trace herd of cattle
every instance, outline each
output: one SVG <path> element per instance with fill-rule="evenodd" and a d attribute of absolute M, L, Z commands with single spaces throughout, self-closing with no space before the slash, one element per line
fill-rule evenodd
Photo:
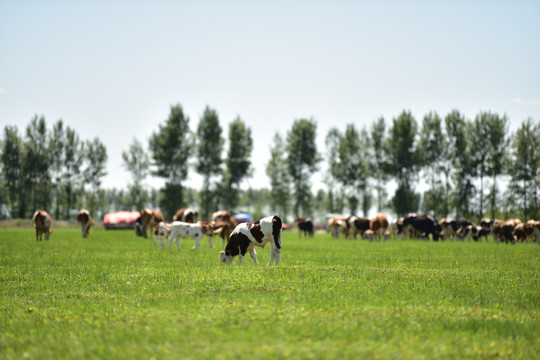
<path fill-rule="evenodd" d="M 271 243 L 271 250 L 270 263 L 280 264 L 282 221 L 278 216 L 270 216 L 256 221 L 238 224 L 229 211 L 224 210 L 213 213 L 212 222 L 198 222 L 198 211 L 188 208 L 182 208 L 176 212 L 171 223 L 166 223 L 160 210 L 144 209 L 135 224 L 136 235 L 147 238 L 149 229 L 154 231 L 154 248 L 159 240 L 161 248 L 165 247 L 166 239 L 169 239 L 168 250 L 174 240 L 179 251 L 180 249 L 179 238 L 191 238 L 196 242 L 192 249 L 199 249 L 201 237 L 207 236 L 209 243 L 209 247 L 213 248 L 212 239 L 216 235 L 221 237 L 224 250 L 220 252 L 220 263 L 231 263 L 235 256 L 239 256 L 240 264 L 247 252 L 257 264 L 255 247 L 264 247 L 267 243 Z M 42 241 L 43 235 L 47 241 L 51 233 L 52 218 L 45 210 L 37 210 L 32 218 L 36 233 L 36 241 Z M 94 223 L 88 210 L 83 209 L 78 212 L 77 221 L 80 225 L 83 237 L 87 237 L 91 227 Z"/>
<path fill-rule="evenodd" d="M 498 245 L 501 241 L 507 244 L 514 244 L 518 242 L 535 242 L 540 244 L 540 221 L 531 220 L 524 223 L 517 219 L 500 220 L 496 219 L 481 219 L 479 226 L 473 226 L 470 221 L 464 219 L 444 218 L 439 221 L 430 216 L 413 214 L 389 222 L 385 214 L 378 214 L 371 219 L 353 216 L 345 217 L 333 217 L 328 220 L 328 228 L 333 237 L 339 237 L 341 233 L 345 238 L 356 237 L 358 233 L 363 237 L 371 240 L 389 236 L 424 239 L 431 239 L 435 241 L 448 239 L 457 240 L 473 240 L 478 241 L 485 239 L 491 234 Z M 314 228 L 309 218 L 298 218 L 296 221 L 301 232 L 313 234 L 304 229 Z"/>
<path fill-rule="evenodd" d="M 257 262 L 255 247 L 264 247 L 267 243 L 271 243 L 271 253 L 270 262 L 280 263 L 282 222 L 278 216 L 270 216 L 256 221 L 238 224 L 229 211 L 223 210 L 214 213 L 210 222 L 198 222 L 198 211 L 188 208 L 182 208 L 175 214 L 171 223 L 167 223 L 159 210 L 144 209 L 134 225 L 137 235 L 147 238 L 150 230 L 154 231 L 154 248 L 160 242 L 161 248 L 165 248 L 167 237 L 169 250 L 174 239 L 178 250 L 180 250 L 179 238 L 192 238 L 195 243 L 192 249 L 199 249 L 201 239 L 205 236 L 209 239 L 209 247 L 213 248 L 212 240 L 213 236 L 221 237 L 224 250 L 220 252 L 220 263 L 231 263 L 235 256 L 239 256 L 241 264 L 247 252 Z M 345 217 L 333 217 L 328 220 L 328 229 L 335 239 L 342 235 L 346 238 L 361 236 L 370 240 L 376 239 L 380 240 L 389 236 L 438 240 L 442 239 L 467 240 L 471 239 L 479 241 L 491 234 L 497 244 L 501 242 L 514 244 L 518 242 L 535 242 L 540 244 L 540 221 L 531 220 L 523 223 L 518 219 L 499 220 L 483 219 L 478 226 L 474 226 L 466 219 L 443 218 L 438 222 L 431 216 L 412 214 L 389 222 L 385 214 L 380 213 L 371 219 L 353 216 Z M 43 235 L 47 241 L 51 233 L 51 217 L 46 211 L 38 210 L 33 214 L 33 222 L 36 233 L 36 241 L 42 241 Z M 87 237 L 91 227 L 94 223 L 88 210 L 83 209 L 78 212 L 77 221 L 80 225 L 83 237 Z M 301 217 L 295 220 L 300 236 L 304 234 L 313 236 L 315 228 L 311 218 Z"/>

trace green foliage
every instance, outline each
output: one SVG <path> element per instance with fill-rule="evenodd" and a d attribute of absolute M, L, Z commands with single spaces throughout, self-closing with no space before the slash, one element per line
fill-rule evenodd
<path fill-rule="evenodd" d="M 207 106 L 204 111 L 197 128 L 197 150 L 196 171 L 203 176 L 203 185 L 200 196 L 200 218 L 204 220 L 210 218 L 212 210 L 216 208 L 217 204 L 215 200 L 216 189 L 210 189 L 210 178 L 214 175 L 221 174 L 221 169 L 222 161 L 221 156 L 223 148 L 224 140 L 221 135 L 222 131 L 217 112 Z"/>
<path fill-rule="evenodd" d="M 321 159 L 316 146 L 316 131 L 317 125 L 313 119 L 297 119 L 294 123 L 287 135 L 286 146 L 288 170 L 293 182 L 294 204 L 294 214 L 296 217 L 311 213 L 312 208 L 311 197 L 311 185 L 309 181 L 311 176 L 317 169 L 317 165 Z"/>
<path fill-rule="evenodd" d="M 150 172 L 150 161 L 147 153 L 140 142 L 134 137 L 128 151 L 123 151 L 122 156 L 125 168 L 131 173 L 132 178 L 132 182 L 128 187 L 128 192 L 127 197 L 124 198 L 124 204 L 127 209 L 140 211 L 144 209 L 148 199 L 148 196 L 145 184 L 145 180 Z"/>
<path fill-rule="evenodd" d="M 270 205 L 277 213 L 281 215 L 283 221 L 285 221 L 290 211 L 291 195 L 291 178 L 288 169 L 285 155 L 283 151 L 284 145 L 282 137 L 277 133 L 275 133 L 273 141 L 273 145 L 270 149 L 271 157 L 266 167 L 266 173 L 270 180 L 271 192 Z"/>
<path fill-rule="evenodd" d="M 380 117 L 377 121 L 373 123 L 370 131 L 371 141 L 371 147 L 373 155 L 372 161 L 370 163 L 372 175 L 376 182 L 375 188 L 377 195 L 377 212 L 382 212 L 387 196 L 385 184 L 388 180 L 388 160 L 386 156 L 389 152 L 385 147 L 387 146 L 386 139 L 386 125 L 384 117 Z"/>
<path fill-rule="evenodd" d="M 84 182 L 88 187 L 86 199 L 86 207 L 95 217 L 99 209 L 105 206 L 103 190 L 100 190 L 102 178 L 107 174 L 105 169 L 108 157 L 106 147 L 98 138 L 95 138 L 91 141 L 87 141 L 85 149 L 85 157 L 86 166 L 83 173 L 84 178 Z"/>
<path fill-rule="evenodd" d="M 2 229 L 0 286 L 0 350 L 4 359 L 39 358 L 85 359 L 112 358 L 236 359 L 240 358 L 285 359 L 357 359 L 361 358 L 464 359 L 493 358 L 531 359 L 540 358 L 540 317 L 537 275 L 540 271 L 538 245 L 497 246 L 493 243 L 404 241 L 394 240 L 379 243 L 334 239 L 325 233 L 299 240 L 297 232 L 283 232 L 282 263 L 278 266 L 267 266 L 269 249 L 258 249 L 259 266 L 246 257 L 244 264 L 219 265 L 218 250 L 202 246 L 199 251 L 191 251 L 192 240 L 181 240 L 182 251 L 154 249 L 151 240 L 137 239 L 132 231 L 93 230 L 88 239 L 81 239 L 80 229 L 57 229 L 48 242 L 35 243 L 32 229 Z"/>
<path fill-rule="evenodd" d="M 1 161 L 2 159 L 2 176 L 3 182 L 6 188 L 8 200 L 11 206 L 11 215 L 23 218 L 25 215 L 25 203 L 23 187 L 23 177 L 24 175 L 22 167 L 23 161 L 23 142 L 18 133 L 18 129 L 14 126 L 6 126 L 4 129 L 4 138 L 2 142 Z"/>

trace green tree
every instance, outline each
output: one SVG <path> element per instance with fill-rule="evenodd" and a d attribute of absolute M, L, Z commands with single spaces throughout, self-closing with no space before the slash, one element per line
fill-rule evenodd
<path fill-rule="evenodd" d="M 162 196 L 160 202 L 160 207 L 167 218 L 172 217 L 178 208 L 182 207 L 185 204 L 183 183 L 187 178 L 189 166 L 188 162 L 191 155 L 191 150 L 193 146 L 193 137 L 189 127 L 189 118 L 185 116 L 182 108 L 179 104 L 171 107 L 170 113 L 164 125 L 160 125 L 158 132 L 152 134 L 149 143 L 153 161 L 156 168 L 154 174 L 166 180 L 165 186 L 162 190 Z"/>
<path fill-rule="evenodd" d="M 472 176 L 473 178 L 472 163 L 470 155 L 470 138 L 468 134 L 470 126 L 461 113 L 456 110 L 452 110 L 445 118 L 448 154 L 452 155 L 450 160 L 453 165 L 446 170 L 451 169 L 451 177 L 455 185 L 455 192 L 452 197 L 454 210 L 457 218 L 470 215 L 470 200 L 473 194 Z"/>
<path fill-rule="evenodd" d="M 66 130 L 64 163 L 63 186 L 66 199 L 65 218 L 69 219 L 70 210 L 74 210 L 78 200 L 78 195 L 83 188 L 82 166 L 84 158 L 84 142 L 81 141 L 74 129 L 67 127 Z"/>
<path fill-rule="evenodd" d="M 270 205 L 274 210 L 282 219 L 285 223 L 289 212 L 290 201 L 291 193 L 290 189 L 291 179 L 288 170 L 286 159 L 283 152 L 284 146 L 284 142 L 280 135 L 276 133 L 273 140 L 273 145 L 270 149 L 271 157 L 266 167 L 266 173 L 270 180 L 271 194 L 270 201 Z"/>
<path fill-rule="evenodd" d="M 288 169 L 292 179 L 294 196 L 294 215 L 297 217 L 311 212 L 311 190 L 310 177 L 317 169 L 317 163 L 321 160 L 317 150 L 315 139 L 316 139 L 316 130 L 317 126 L 314 120 L 300 119 L 294 122 L 291 131 L 288 132 L 286 145 Z"/>
<path fill-rule="evenodd" d="M 100 189 L 102 180 L 103 177 L 107 174 L 106 169 L 106 165 L 108 157 L 106 148 L 97 137 L 91 141 L 87 141 L 84 156 L 84 158 L 86 165 L 83 172 L 84 183 L 88 186 L 86 207 L 95 217 L 97 214 L 97 210 L 103 207 L 105 199 L 104 198 L 104 192 Z"/>
<path fill-rule="evenodd" d="M 22 138 L 18 135 L 18 130 L 16 126 L 6 126 L 4 129 L 4 137 L 2 144 L 1 156 L 3 180 L 6 188 L 8 201 L 11 208 L 11 217 L 25 218 L 26 201 L 23 180 L 23 172 L 22 165 L 24 161 L 23 156 L 23 143 Z"/>
<path fill-rule="evenodd" d="M 373 152 L 373 160 L 371 166 L 370 166 L 373 178 L 375 179 L 376 183 L 375 187 L 377 195 L 377 211 L 382 212 L 385 205 L 387 196 L 386 189 L 386 184 L 388 180 L 388 161 L 385 155 L 389 152 L 385 148 L 385 142 L 386 126 L 384 117 L 381 117 L 372 125 L 370 134 L 371 138 L 371 145 Z"/>
<path fill-rule="evenodd" d="M 475 119 L 471 124 L 468 134 L 470 138 L 471 150 L 470 154 L 472 161 L 472 166 L 474 171 L 474 175 L 480 179 L 480 188 L 478 192 L 479 196 L 479 204 L 478 217 L 482 217 L 484 213 L 484 180 L 488 173 L 488 164 L 489 154 L 491 150 L 489 144 L 489 137 L 490 133 L 489 122 L 490 113 L 482 112 L 475 117 Z"/>
<path fill-rule="evenodd" d="M 509 193 L 513 194 L 519 207 L 522 211 L 524 221 L 534 218 L 540 218 L 540 209 L 538 195 L 540 188 L 540 122 L 535 122 L 532 118 L 528 118 L 517 131 L 512 138 L 512 145 L 509 170 L 511 176 L 510 189 Z"/>
<path fill-rule="evenodd" d="M 53 126 L 53 130 L 49 138 L 49 152 L 51 161 L 50 166 L 52 182 L 52 190 L 54 205 L 54 218 L 60 219 L 61 210 L 64 205 L 64 190 L 62 186 L 65 158 L 65 132 L 64 125 L 62 120 L 58 120 Z"/>
<path fill-rule="evenodd" d="M 490 114 L 488 121 L 489 136 L 488 138 L 490 151 L 488 155 L 488 175 L 491 175 L 492 179 L 492 188 L 490 196 L 491 200 L 491 219 L 495 218 L 497 195 L 497 178 L 504 173 L 508 158 L 507 153 L 509 142 L 507 135 L 508 129 L 508 120 L 505 114 L 502 117 L 497 114 Z"/>
<path fill-rule="evenodd" d="M 45 118 L 43 116 L 39 117 L 35 115 L 27 127 L 24 145 L 23 167 L 24 181 L 24 187 L 21 191 L 27 191 L 30 198 L 29 204 L 32 212 L 38 209 L 48 209 L 50 205 L 50 160 L 47 149 L 48 145 L 47 138 L 47 130 Z"/>
<path fill-rule="evenodd" d="M 212 210 L 216 208 L 217 205 L 214 199 L 216 193 L 215 189 L 210 189 L 210 183 L 212 175 L 217 175 L 221 173 L 221 167 L 222 161 L 221 157 L 224 141 L 221 135 L 222 131 L 217 112 L 207 106 L 204 111 L 197 128 L 197 156 L 196 171 L 203 176 L 203 187 L 200 194 L 201 219 L 208 219 L 211 215 Z"/>
<path fill-rule="evenodd" d="M 225 161 L 224 180 L 224 186 L 222 194 L 224 208 L 228 209 L 232 211 L 236 209 L 239 199 L 240 184 L 242 180 L 252 175 L 252 170 L 250 158 L 253 147 L 253 142 L 251 134 L 251 129 L 238 117 L 229 124 L 228 142 L 229 146 L 227 153 L 227 157 Z"/>
<path fill-rule="evenodd" d="M 419 159 L 426 175 L 429 184 L 430 190 L 425 193 L 424 198 L 424 206 L 426 210 L 431 210 L 433 216 L 436 218 L 440 215 L 440 212 L 445 212 L 439 210 L 444 202 L 444 193 L 440 188 L 440 181 L 438 174 L 442 172 L 442 157 L 446 145 L 446 139 L 442 130 L 442 121 L 438 114 L 432 112 L 424 116 L 418 144 L 419 155 Z"/>
<path fill-rule="evenodd" d="M 128 151 L 122 151 L 122 157 L 124 161 L 124 167 L 131 173 L 132 181 L 128 188 L 129 194 L 124 200 L 124 204 L 131 210 L 143 210 L 148 200 L 148 195 L 146 190 L 145 181 L 150 171 L 150 160 L 141 143 L 135 138 L 134 138 Z"/>
<path fill-rule="evenodd" d="M 417 172 L 417 168 L 419 163 L 418 154 L 416 146 L 417 124 L 410 112 L 404 111 L 394 120 L 387 139 L 385 148 L 388 159 L 388 167 L 389 173 L 393 176 L 397 183 L 397 188 L 394 196 L 392 200 L 392 206 L 395 212 L 398 216 L 402 216 L 409 212 L 416 212 L 419 204 L 419 195 L 414 191 L 413 186 Z"/>
<path fill-rule="evenodd" d="M 337 128 L 333 127 L 328 132 L 325 139 L 326 155 L 328 166 L 328 171 L 323 176 L 323 182 L 328 186 L 327 197 L 327 210 L 331 213 L 341 213 L 344 207 L 343 200 L 343 195 L 338 187 L 339 181 L 338 179 L 339 175 L 339 151 L 338 153 L 341 134 Z"/>

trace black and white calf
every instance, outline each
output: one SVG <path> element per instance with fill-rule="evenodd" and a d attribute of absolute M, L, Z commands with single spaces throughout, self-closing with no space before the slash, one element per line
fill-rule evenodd
<path fill-rule="evenodd" d="M 282 225 L 281 219 L 277 216 L 271 216 L 252 222 L 239 224 L 231 234 L 224 251 L 220 251 L 220 262 L 226 264 L 231 263 L 235 256 L 239 256 L 240 265 L 248 251 L 255 263 L 258 263 L 256 255 L 255 246 L 263 247 L 270 242 L 271 246 L 271 251 L 269 265 L 275 260 L 276 265 L 280 264 L 280 259 L 282 243 L 281 239 Z"/>

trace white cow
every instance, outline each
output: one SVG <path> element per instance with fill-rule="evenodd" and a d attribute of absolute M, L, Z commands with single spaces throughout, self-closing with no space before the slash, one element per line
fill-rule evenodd
<path fill-rule="evenodd" d="M 213 234 L 213 229 L 211 225 L 198 223 L 189 223 L 183 222 L 175 221 L 170 224 L 160 223 L 158 227 L 158 232 L 163 234 L 162 240 L 167 233 L 170 233 L 168 249 L 170 249 L 173 239 L 175 240 L 178 250 L 182 249 L 181 248 L 179 242 L 179 237 L 186 238 L 193 238 L 195 242 L 193 249 L 199 249 L 200 239 L 205 235 L 211 237 Z M 155 238 L 155 247 L 158 240 Z M 211 242 L 210 238 L 210 247 L 213 247 Z"/>
<path fill-rule="evenodd" d="M 224 251 L 220 251 L 220 262 L 226 264 L 231 263 L 235 256 L 239 256 L 240 265 L 246 253 L 249 252 L 255 263 L 258 263 L 256 255 L 255 246 L 263 247 L 270 242 L 271 246 L 271 251 L 269 265 L 275 260 L 276 265 L 280 264 L 282 221 L 278 216 L 271 216 L 252 222 L 239 224 L 232 232 Z"/>

